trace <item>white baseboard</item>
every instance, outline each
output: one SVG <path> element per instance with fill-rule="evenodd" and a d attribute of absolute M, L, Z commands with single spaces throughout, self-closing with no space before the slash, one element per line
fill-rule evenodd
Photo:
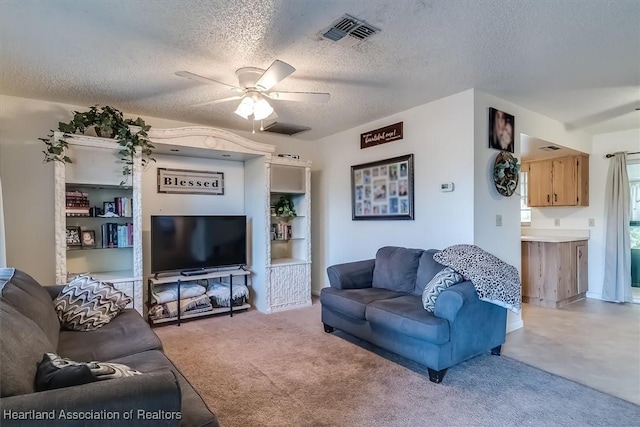
<path fill-rule="evenodd" d="M 519 319 L 518 321 L 507 324 L 507 328 L 506 332 L 509 333 L 513 331 L 524 327 L 524 323 L 522 319 Z"/>

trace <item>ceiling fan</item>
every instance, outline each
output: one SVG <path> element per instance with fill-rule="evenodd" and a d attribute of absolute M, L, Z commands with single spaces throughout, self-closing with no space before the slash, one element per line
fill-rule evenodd
<path fill-rule="evenodd" d="M 275 60 L 266 71 L 262 69 L 253 67 L 242 67 L 235 72 L 240 85 L 235 86 L 205 77 L 186 71 L 177 71 L 176 75 L 203 83 L 210 84 L 224 85 L 237 94 L 233 96 L 193 105 L 202 106 L 238 100 L 242 100 L 234 113 L 246 119 L 261 120 L 274 116 L 274 109 L 266 99 L 277 100 L 322 103 L 327 103 L 331 95 L 327 93 L 299 92 L 289 92 L 269 91 L 275 85 L 294 72 L 295 68 L 283 61 Z"/>

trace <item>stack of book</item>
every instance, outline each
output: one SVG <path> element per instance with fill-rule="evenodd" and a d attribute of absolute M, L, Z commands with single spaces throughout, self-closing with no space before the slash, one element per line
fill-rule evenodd
<path fill-rule="evenodd" d="M 131 198 L 125 197 L 115 197 L 114 200 L 115 208 L 115 212 L 118 216 L 123 217 L 133 217 L 132 206 L 132 202 Z"/>
<path fill-rule="evenodd" d="M 90 202 L 89 203 L 88 193 L 84 193 L 79 191 L 67 191 L 66 194 L 66 216 L 89 216 Z"/>
<path fill-rule="evenodd" d="M 102 248 L 116 248 L 129 247 L 133 246 L 133 224 L 131 223 L 122 224 L 114 223 L 105 223 L 101 225 L 102 239 Z"/>
<path fill-rule="evenodd" d="M 272 240 L 288 240 L 292 238 L 292 228 L 290 224 L 280 223 L 272 223 L 271 228 Z"/>

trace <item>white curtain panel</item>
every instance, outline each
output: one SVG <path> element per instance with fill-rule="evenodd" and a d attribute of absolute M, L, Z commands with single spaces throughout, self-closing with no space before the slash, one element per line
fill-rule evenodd
<path fill-rule="evenodd" d="M 626 154 L 618 152 L 611 158 L 605 190 L 606 226 L 605 260 L 604 279 L 602 299 L 614 302 L 632 302 L 631 281 L 630 216 L 630 191 L 627 170 Z"/>
<path fill-rule="evenodd" d="M 0 179 L 0 268 L 6 267 L 6 251 L 5 238 L 4 217 L 2 191 L 2 185 Z"/>

